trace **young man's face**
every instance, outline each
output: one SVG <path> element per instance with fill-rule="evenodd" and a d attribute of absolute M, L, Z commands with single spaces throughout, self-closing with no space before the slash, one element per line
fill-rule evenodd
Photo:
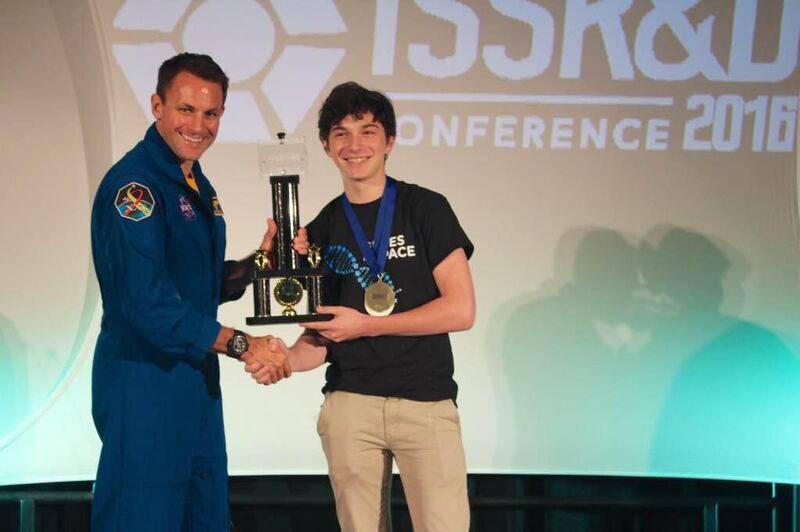
<path fill-rule="evenodd" d="M 343 179 L 361 182 L 383 179 L 385 175 L 385 158 L 391 151 L 395 141 L 394 137 L 387 138 L 383 125 L 375 120 L 371 112 L 367 112 L 360 119 L 350 114 L 331 128 L 327 141 L 323 141 L 323 146 L 326 152 L 340 171 Z"/>
<path fill-rule="evenodd" d="M 199 159 L 215 139 L 224 109 L 222 88 L 220 84 L 202 79 L 184 71 L 177 75 L 167 89 L 164 101 L 155 93 L 151 98 L 151 106 L 158 131 L 178 158 L 185 173 L 190 170 L 192 162 Z"/>

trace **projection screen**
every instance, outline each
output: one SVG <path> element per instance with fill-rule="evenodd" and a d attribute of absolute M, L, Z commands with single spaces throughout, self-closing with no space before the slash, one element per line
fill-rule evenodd
<path fill-rule="evenodd" d="M 2 168 L 6 194 L 0 214 L 4 260 L 0 306 L 0 484 L 93 479 L 100 446 L 91 421 L 91 365 L 101 308 L 89 248 L 89 210 L 95 189 L 106 169 L 138 141 L 152 120 L 148 106 L 160 61 L 182 50 L 210 53 L 230 75 L 231 85 L 219 139 L 202 160 L 227 214 L 229 257 L 243 257 L 258 245 L 271 207 L 268 184 L 258 173 L 257 144 L 283 132 L 306 140 L 310 165 L 299 186 L 302 223 L 342 190 L 338 173 L 318 145 L 315 112 L 333 85 L 350 79 L 388 93 L 398 110 L 398 144 L 387 164 L 390 175 L 446 194 L 477 249 L 470 265 L 477 290 L 478 320 L 470 331 L 452 335 L 468 469 L 474 473 L 554 473 L 685 477 L 800 482 L 800 296 L 797 170 L 798 58 L 800 11 L 799 0 L 302 0 L 177 0 L 167 3 L 144 0 L 2 0 Z M 298 374 L 274 387 L 257 387 L 234 360 L 221 361 L 231 475 L 325 473 L 326 467 L 315 430 L 324 370 Z M 253 306 L 249 291 L 242 300 L 222 306 L 221 322 L 242 327 Z M 250 327 L 293 341 L 299 326 Z"/>

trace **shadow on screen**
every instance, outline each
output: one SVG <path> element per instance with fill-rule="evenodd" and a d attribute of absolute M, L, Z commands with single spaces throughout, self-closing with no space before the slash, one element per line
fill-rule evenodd
<path fill-rule="evenodd" d="M 800 416 L 800 362 L 776 333 L 720 311 L 724 300 L 728 313 L 739 313 L 747 264 L 743 256 L 728 245 L 690 230 L 660 225 L 641 238 L 602 228 L 578 228 L 568 231 L 557 244 L 553 277 L 537 291 L 508 302 L 490 323 L 489 338 L 501 339 L 501 361 L 495 376 L 495 389 L 505 390 L 507 403 L 499 402 L 498 428 L 505 428 L 497 462 L 513 464 L 516 471 L 560 474 L 733 476 L 782 471 L 779 466 L 792 466 L 797 475 L 798 423 Z M 556 529 L 585 530 L 597 516 L 554 513 L 550 525 Z M 592 495 L 588 484 L 567 480 L 552 485 L 556 496 Z"/>
<path fill-rule="evenodd" d="M 646 275 L 652 291 L 673 301 L 679 313 L 658 322 L 658 336 L 663 339 L 692 337 L 697 339 L 674 378 L 664 399 L 653 438 L 650 468 L 654 471 L 674 476 L 768 479 L 800 477 L 800 460 L 797 456 L 800 448 L 800 360 L 790 347 L 791 340 L 758 324 L 722 314 L 722 278 L 728 265 L 719 249 L 702 235 L 682 230 L 672 230 L 665 233 L 648 251 Z"/>

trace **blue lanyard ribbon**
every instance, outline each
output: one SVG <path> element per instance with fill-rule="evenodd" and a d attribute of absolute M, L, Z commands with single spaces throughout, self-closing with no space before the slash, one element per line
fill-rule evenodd
<path fill-rule="evenodd" d="M 340 197 L 349 225 L 360 249 L 369 266 L 371 281 L 383 273 L 387 257 L 394 209 L 396 201 L 397 189 L 396 181 L 388 175 L 380 202 L 373 241 L 374 247 L 370 247 L 365 234 L 358 220 L 351 204 L 343 192 Z"/>

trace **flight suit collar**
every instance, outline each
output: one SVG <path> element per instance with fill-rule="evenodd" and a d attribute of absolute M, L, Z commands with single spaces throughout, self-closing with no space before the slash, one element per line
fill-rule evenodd
<path fill-rule="evenodd" d="M 190 187 L 185 179 L 178 159 L 158 131 L 154 122 L 148 129 L 144 138 L 144 144 L 146 151 L 158 170 L 160 175 L 164 176 L 186 191 L 186 196 L 196 198 L 197 194 Z M 204 174 L 198 161 L 194 161 L 192 171 L 199 189 L 199 197 L 195 203 L 203 212 L 203 216 L 210 222 L 211 236 L 211 243 L 209 260 L 216 263 L 224 251 L 224 222 L 221 216 L 214 214 L 213 199 L 217 194 Z M 198 245 L 205 251 L 208 244 L 198 240 Z"/>
<path fill-rule="evenodd" d="M 180 186 L 193 194 L 185 179 L 178 159 L 158 131 L 154 122 L 148 129 L 145 135 L 144 142 L 147 152 L 162 174 L 166 176 Z M 212 198 L 214 194 L 208 181 L 203 173 L 199 161 L 193 161 L 192 172 L 199 186 L 200 205 L 207 213 L 212 214 Z"/>

